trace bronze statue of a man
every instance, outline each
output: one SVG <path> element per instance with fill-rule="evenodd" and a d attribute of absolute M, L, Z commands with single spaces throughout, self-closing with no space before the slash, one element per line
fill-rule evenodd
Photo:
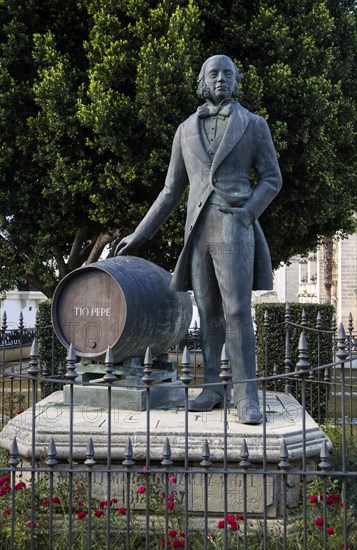
<path fill-rule="evenodd" d="M 226 55 L 215 55 L 204 62 L 198 80 L 198 94 L 207 101 L 197 111 L 179 126 L 173 142 L 171 157 L 164 188 L 134 232 L 119 243 L 115 253 L 125 255 L 153 236 L 182 199 L 185 189 L 189 186 L 184 246 L 177 263 L 170 287 L 175 290 L 193 290 L 200 317 L 201 340 L 204 363 L 204 380 L 208 385 L 189 405 L 190 411 L 207 411 L 223 405 L 223 387 L 219 380 L 221 350 L 225 342 L 231 358 L 232 377 L 235 382 L 233 396 L 240 423 L 257 424 L 262 420 L 259 404 L 257 383 L 255 379 L 255 345 L 251 311 L 251 289 L 272 289 L 272 270 L 269 250 L 258 219 L 280 190 L 282 180 L 277 158 L 268 125 L 264 119 L 248 111 L 231 97 L 237 92 L 239 75 L 236 65 Z M 256 175 L 256 184 L 252 186 L 250 179 L 252 168 Z"/>

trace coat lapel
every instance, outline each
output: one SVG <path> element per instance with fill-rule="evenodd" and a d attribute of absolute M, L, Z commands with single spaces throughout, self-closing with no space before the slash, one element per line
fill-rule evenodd
<path fill-rule="evenodd" d="M 190 117 L 187 122 L 188 123 L 184 129 L 184 135 L 187 146 L 191 153 L 195 155 L 199 159 L 202 164 L 206 164 L 211 161 L 210 157 L 204 144 L 203 138 L 201 130 L 200 119 L 196 113 Z"/>
<path fill-rule="evenodd" d="M 249 112 L 237 102 L 236 102 L 233 110 L 228 120 L 227 128 L 213 160 L 211 168 L 211 175 L 213 176 L 218 167 L 237 144 L 241 138 L 249 124 L 250 120 L 248 114 Z"/>

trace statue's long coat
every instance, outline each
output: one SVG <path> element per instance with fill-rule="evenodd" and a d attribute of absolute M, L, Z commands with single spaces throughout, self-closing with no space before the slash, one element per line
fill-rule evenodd
<path fill-rule="evenodd" d="M 211 158 L 204 144 L 200 119 L 196 112 L 178 127 L 173 143 L 171 158 L 164 187 L 144 218 L 135 230 L 148 239 L 152 237 L 182 199 L 185 189 L 189 185 L 184 245 L 174 272 L 171 287 L 175 290 L 190 290 L 190 245 L 199 216 L 203 213 L 205 204 L 214 189 L 232 206 L 247 205 L 255 216 L 254 230 L 255 240 L 254 290 L 263 289 L 267 290 L 272 288 L 272 274 L 270 252 L 258 219 L 261 214 L 278 193 L 282 184 L 281 174 L 268 125 L 262 117 L 252 114 L 235 101 L 233 110 L 228 120 L 226 130 L 216 154 Z M 257 176 L 257 184 L 252 188 L 250 181 L 250 172 L 253 167 Z M 224 196 L 224 186 L 228 181 L 231 192 L 229 196 Z"/>

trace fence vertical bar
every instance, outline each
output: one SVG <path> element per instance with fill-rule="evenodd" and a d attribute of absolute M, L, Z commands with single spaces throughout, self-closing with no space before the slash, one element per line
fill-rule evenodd
<path fill-rule="evenodd" d="M 229 402 L 229 391 L 228 384 L 232 378 L 229 365 L 230 359 L 226 344 L 224 344 L 222 348 L 221 357 L 221 371 L 219 376 L 223 385 L 224 393 L 224 402 L 223 435 L 223 442 L 224 464 L 224 516 L 225 520 L 224 527 L 224 534 L 225 548 L 227 548 L 228 536 L 228 524 L 227 520 L 228 514 L 228 468 L 227 445 L 227 414 Z"/>
<path fill-rule="evenodd" d="M 91 437 L 90 437 L 87 444 L 86 453 L 86 459 L 84 463 L 88 470 L 88 516 L 87 523 L 88 529 L 87 550 L 91 550 L 92 546 L 92 485 L 92 481 L 93 467 L 96 463 L 93 457 L 95 454 L 93 442 Z M 107 511 L 109 515 L 110 511 L 107 505 Z"/>
<path fill-rule="evenodd" d="M 113 372 L 113 353 L 111 347 L 108 347 L 105 358 L 105 368 L 106 372 L 103 378 L 104 382 L 107 384 L 108 408 L 108 419 L 107 442 L 107 499 L 108 503 L 107 510 L 107 537 L 106 544 L 108 550 L 110 549 L 111 534 L 110 533 L 111 529 L 110 518 L 111 520 L 110 511 L 111 489 L 111 444 L 112 422 L 112 384 L 117 379 Z"/>
<path fill-rule="evenodd" d="M 69 482 L 68 493 L 69 497 L 68 508 L 68 549 L 71 550 L 72 546 L 72 530 L 73 494 L 73 441 L 74 419 L 74 382 L 78 375 L 76 372 L 76 354 L 72 342 L 69 347 L 67 358 L 67 371 L 64 377 L 67 379 L 70 386 L 70 390 L 69 423 L 70 423 L 69 430 Z"/>
<path fill-rule="evenodd" d="M 185 490 L 184 494 L 185 504 L 185 549 L 187 550 L 188 546 L 189 525 L 188 520 L 188 490 L 189 486 L 188 481 L 188 435 L 188 387 L 192 380 L 190 365 L 190 355 L 186 345 L 182 355 L 181 363 L 182 369 L 182 374 L 180 379 L 183 383 L 185 387 L 185 443 L 184 466 L 184 470 Z M 204 513 L 206 518 L 207 510 L 205 509 Z"/>
<path fill-rule="evenodd" d="M 10 450 L 10 457 L 9 464 L 11 468 L 11 503 L 11 525 L 10 546 L 10 550 L 16 550 L 15 545 L 15 498 L 16 492 L 15 488 L 16 482 L 16 468 L 20 462 L 17 441 L 16 437 L 14 437 Z"/>
<path fill-rule="evenodd" d="M 32 423 L 32 442 L 31 465 L 31 540 L 30 544 L 31 550 L 35 548 L 34 534 L 35 522 L 35 483 L 36 461 L 36 409 L 37 397 L 38 375 L 40 371 L 38 359 L 38 342 L 37 337 L 35 337 L 31 347 L 29 368 L 26 370 L 29 376 L 29 380 L 32 380 Z"/>
<path fill-rule="evenodd" d="M 243 470 L 243 509 L 244 525 L 243 530 L 244 528 L 244 550 L 248 550 L 247 529 L 247 471 L 250 467 L 251 464 L 249 460 L 249 454 L 247 445 L 245 437 L 243 438 L 241 447 L 239 467 Z"/>
<path fill-rule="evenodd" d="M 307 471 L 306 454 L 306 375 L 310 365 L 308 361 L 307 347 L 306 338 L 303 330 L 300 336 L 298 349 L 299 349 L 298 361 L 296 365 L 296 373 L 301 377 L 302 395 L 302 456 L 303 486 L 303 518 L 304 526 L 306 525 L 307 517 L 307 505 L 306 501 L 307 495 L 307 484 L 306 475 Z M 304 528 L 304 549 L 307 549 L 307 532 Z"/>
<path fill-rule="evenodd" d="M 348 350 L 346 344 L 346 336 L 344 326 L 341 322 L 338 329 L 337 344 L 337 350 L 336 355 L 340 363 L 341 375 L 341 416 L 342 438 L 342 472 L 346 473 L 347 468 L 346 459 L 346 430 L 345 407 L 345 391 L 346 387 L 345 380 L 345 361 L 348 356 Z M 345 548 L 347 548 L 347 509 L 348 505 L 347 498 L 347 486 L 345 475 L 342 479 L 342 491 L 344 507 L 343 506 L 344 532 L 344 540 Z"/>
<path fill-rule="evenodd" d="M 326 525 L 327 527 L 327 497 L 326 499 L 327 493 L 327 484 L 326 473 L 331 469 L 331 465 L 329 461 L 329 452 L 326 439 L 322 442 L 320 454 L 321 462 L 318 464 L 323 474 L 323 523 L 324 527 L 323 534 L 324 544 L 324 548 L 328 548 Z M 348 546 L 343 546 L 346 548 Z"/>
<path fill-rule="evenodd" d="M 58 462 L 56 458 L 57 452 L 55 442 L 52 436 L 50 442 L 48 449 L 46 463 L 50 468 L 50 485 L 49 489 L 50 495 L 50 508 L 49 531 L 49 548 L 53 548 L 53 503 L 54 481 L 54 468 Z"/>
<path fill-rule="evenodd" d="M 126 532 L 125 536 L 126 544 L 126 550 L 130 550 L 130 524 L 131 520 L 130 513 L 130 499 L 131 477 L 131 469 L 134 464 L 133 457 L 133 452 L 131 439 L 129 436 L 127 443 L 126 448 L 124 453 L 125 459 L 122 463 L 125 468 L 126 472 Z"/>
<path fill-rule="evenodd" d="M 149 347 L 148 347 L 145 354 L 144 365 L 142 381 L 146 387 L 146 436 L 146 467 L 145 471 L 146 475 L 146 542 L 146 550 L 149 550 L 150 532 L 150 456 L 150 413 L 151 415 L 150 406 L 150 391 L 151 385 L 154 381 L 152 374 L 152 364 L 153 364 L 151 351 Z"/>
<path fill-rule="evenodd" d="M 317 342 L 318 347 L 317 352 L 317 366 L 320 366 L 321 358 L 321 331 L 322 325 L 321 314 L 319 310 L 316 318 Z M 317 389 L 318 411 L 318 424 L 322 423 L 321 422 L 321 402 L 320 383 L 321 379 L 320 370 L 317 370 Z M 326 408 L 324 416 L 325 419 L 327 416 L 327 399 L 325 405 Z M 310 411 L 312 414 L 312 406 Z"/>
<path fill-rule="evenodd" d="M 207 439 L 204 440 L 202 451 L 202 460 L 200 464 L 204 469 L 204 508 L 205 512 L 204 517 L 204 522 L 205 544 L 205 550 L 207 550 L 209 542 L 208 537 L 209 536 L 208 529 L 208 516 L 207 512 L 208 508 L 208 471 L 212 464 L 210 460 L 210 452 L 209 445 Z"/>
<path fill-rule="evenodd" d="M 283 489 L 283 500 L 282 504 L 283 514 L 283 549 L 286 550 L 287 546 L 287 474 L 290 468 L 288 448 L 287 447 L 285 439 L 283 439 L 280 450 L 280 461 L 278 464 L 279 469 L 283 471 L 282 481 Z"/>
<path fill-rule="evenodd" d="M 169 497 L 168 492 L 169 494 L 169 469 L 173 463 L 171 459 L 171 452 L 170 443 L 168 438 L 166 436 L 162 453 L 163 459 L 160 464 L 164 467 L 165 489 L 165 498 L 167 503 Z M 169 529 L 168 528 L 169 524 L 168 519 L 168 506 L 165 506 L 165 548 L 169 547 L 168 533 Z"/>

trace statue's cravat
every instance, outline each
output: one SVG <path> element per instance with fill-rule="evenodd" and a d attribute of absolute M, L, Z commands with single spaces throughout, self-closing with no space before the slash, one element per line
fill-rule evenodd
<path fill-rule="evenodd" d="M 197 114 L 199 118 L 206 118 L 212 116 L 216 116 L 224 118 L 230 116 L 233 108 L 233 102 L 231 99 L 229 103 L 221 104 L 217 106 L 210 102 L 206 102 L 206 104 L 201 106 L 197 108 Z"/>

